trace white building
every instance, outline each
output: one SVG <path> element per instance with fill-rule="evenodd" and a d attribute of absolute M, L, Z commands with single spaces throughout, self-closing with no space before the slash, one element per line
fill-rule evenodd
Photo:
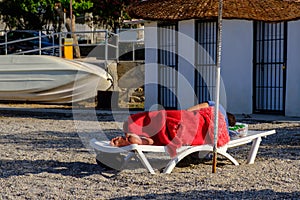
<path fill-rule="evenodd" d="M 221 86 L 220 101 L 229 112 L 240 114 L 262 113 L 283 114 L 287 116 L 300 116 L 300 86 L 298 77 L 300 73 L 300 19 L 300 3 L 272 0 L 262 3 L 266 5 L 257 5 L 262 1 L 251 1 L 261 9 L 249 7 L 242 5 L 245 1 L 237 1 L 244 10 L 228 7 L 228 0 L 224 0 L 224 15 L 222 33 L 221 75 L 222 79 Z M 150 20 L 145 25 L 145 46 L 146 50 L 145 63 L 145 93 L 146 99 L 145 110 L 156 109 L 162 106 L 168 109 L 184 109 L 199 102 L 210 100 L 214 100 L 215 92 L 215 70 L 217 54 L 217 30 L 216 5 L 210 5 L 209 14 L 201 12 L 203 1 L 184 1 L 179 5 L 171 5 L 172 1 L 151 4 L 151 0 L 142 3 L 131 10 L 133 16 Z M 281 5 L 286 9 L 282 12 Z M 188 12 L 183 12 L 189 8 Z"/>

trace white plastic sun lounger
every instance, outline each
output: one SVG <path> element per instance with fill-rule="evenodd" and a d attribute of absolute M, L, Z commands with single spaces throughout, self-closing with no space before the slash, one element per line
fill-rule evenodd
<path fill-rule="evenodd" d="M 96 151 L 108 153 L 121 153 L 128 152 L 128 154 L 125 158 L 124 165 L 126 165 L 131 158 L 136 155 L 140 160 L 144 166 L 151 174 L 155 174 L 154 170 L 144 153 L 149 152 L 154 152 L 166 153 L 168 149 L 164 146 L 144 145 L 133 144 L 128 146 L 122 147 L 114 147 L 109 144 L 109 141 L 99 141 L 95 139 L 90 140 L 90 144 Z M 248 131 L 247 135 L 243 137 L 238 137 L 230 140 L 228 144 L 222 147 L 217 149 L 217 153 L 225 157 L 231 161 L 235 165 L 239 165 L 236 159 L 231 156 L 227 151 L 228 149 L 252 142 L 251 148 L 248 154 L 247 164 L 253 164 L 255 160 L 262 138 L 272 134 L 275 134 L 275 130 L 271 130 L 267 131 Z M 171 173 L 176 165 L 180 161 L 188 155 L 195 152 L 200 152 L 207 153 L 213 151 L 213 145 L 200 145 L 198 146 L 183 146 L 177 150 L 177 156 L 171 159 L 166 166 L 163 171 L 163 173 Z"/>

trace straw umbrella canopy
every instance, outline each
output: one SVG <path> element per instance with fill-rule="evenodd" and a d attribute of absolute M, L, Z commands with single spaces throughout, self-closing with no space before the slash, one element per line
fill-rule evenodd
<path fill-rule="evenodd" d="M 144 1 L 134 4 L 129 7 L 129 15 L 134 18 L 139 18 L 147 20 L 160 21 L 176 21 L 192 19 L 216 19 L 218 16 L 218 0 L 147 0 L 149 1 Z M 295 0 L 223 0 L 223 19 L 239 19 L 272 22 L 295 20 L 300 19 L 300 3 Z"/>

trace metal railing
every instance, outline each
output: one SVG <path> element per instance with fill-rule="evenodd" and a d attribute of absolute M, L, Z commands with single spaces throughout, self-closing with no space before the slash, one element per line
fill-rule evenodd
<path fill-rule="evenodd" d="M 94 57 L 108 61 L 109 60 L 129 60 L 133 61 L 138 60 L 144 60 L 144 46 L 143 29 L 129 29 L 131 30 L 120 29 L 118 34 L 105 30 L 88 31 L 68 32 L 63 32 L 48 34 L 44 34 L 40 31 L 38 31 L 38 36 L 25 38 L 16 40 L 11 40 L 8 35 L 9 31 L 4 33 L 0 42 L 0 54 L 8 55 L 9 54 L 28 54 L 49 55 L 63 57 L 64 55 L 64 47 L 72 45 L 73 47 L 78 46 L 82 57 L 88 57 L 86 56 Z M 77 38 L 77 42 L 73 40 L 72 44 L 64 44 L 64 38 L 73 38 L 74 34 Z M 48 40 L 47 44 L 46 46 L 44 40 Z M 139 56 L 136 55 L 139 50 Z M 129 40 L 125 35 L 129 36 Z M 138 37 L 133 37 L 138 34 Z M 13 48 L 18 47 L 19 49 Z"/>
<path fill-rule="evenodd" d="M 135 29 L 118 29 L 117 32 L 119 36 L 119 59 L 122 60 L 128 60 L 133 61 L 140 60 L 144 60 L 144 29 L 142 28 L 139 28 Z"/>

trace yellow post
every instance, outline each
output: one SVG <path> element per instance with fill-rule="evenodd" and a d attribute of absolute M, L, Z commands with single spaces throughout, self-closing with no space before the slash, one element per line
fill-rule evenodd
<path fill-rule="evenodd" d="M 72 60 L 73 58 L 73 38 L 64 38 L 64 57 L 65 59 L 69 59 Z"/>

